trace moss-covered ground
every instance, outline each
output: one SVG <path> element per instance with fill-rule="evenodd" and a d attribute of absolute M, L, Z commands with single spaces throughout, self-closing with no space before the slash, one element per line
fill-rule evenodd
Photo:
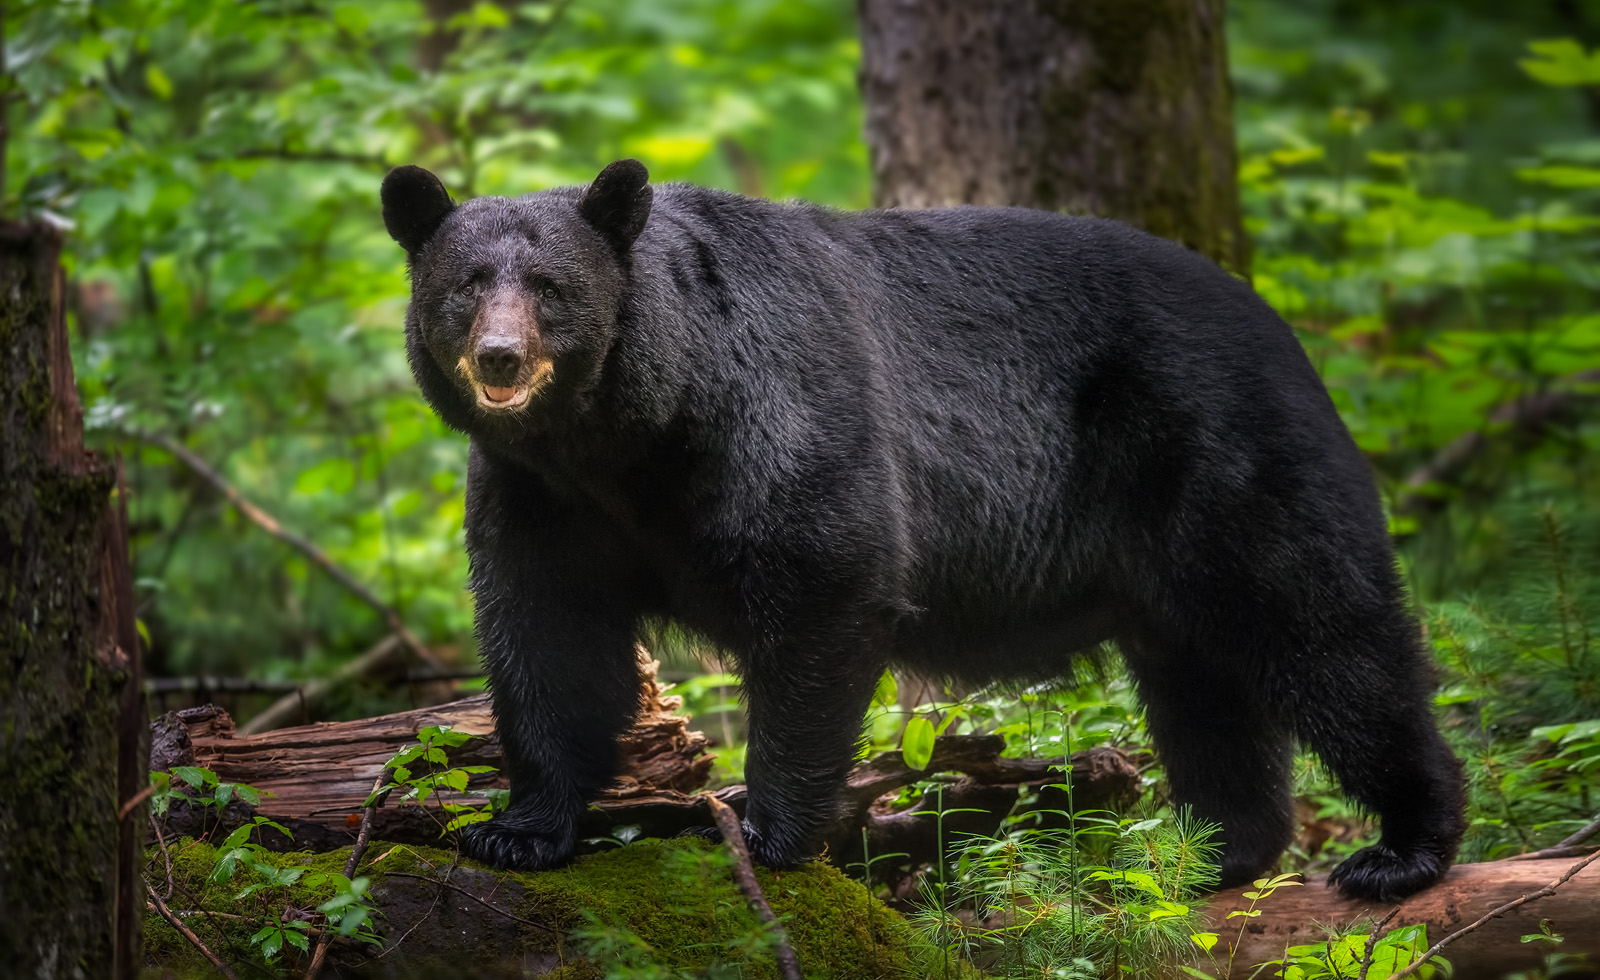
<path fill-rule="evenodd" d="M 329 976 L 458 977 L 542 976 L 570 980 L 605 977 L 630 960 L 634 977 L 691 977 L 715 965 L 718 977 L 776 978 L 776 967 L 756 919 L 734 886 L 725 850 L 691 839 L 642 841 L 579 859 L 567 868 L 541 873 L 502 872 L 460 861 L 447 851 L 373 842 L 358 874 L 371 877 L 383 947 L 338 943 Z M 862 886 L 821 862 L 787 872 L 756 871 L 772 908 L 783 920 L 807 978 L 862 980 L 916 976 L 914 935 L 902 918 L 871 897 Z M 171 846 L 175 890 L 170 907 L 192 913 L 183 920 L 214 950 L 236 967 L 239 976 L 302 976 L 306 957 L 289 948 L 269 967 L 249 938 L 270 919 L 295 908 L 311 909 L 331 895 L 329 888 L 310 890 L 299 884 L 240 897 L 243 888 L 260 879 L 244 868 L 225 884 L 210 881 L 217 854 L 209 844 L 185 840 Z M 152 910 L 146 925 L 147 978 L 212 976 L 211 968 L 187 940 Z M 341 872 L 349 851 L 263 855 L 274 866 Z M 443 879 L 488 901 L 493 909 L 408 874 Z M 148 874 L 159 892 L 165 890 L 165 863 L 156 852 Z"/>

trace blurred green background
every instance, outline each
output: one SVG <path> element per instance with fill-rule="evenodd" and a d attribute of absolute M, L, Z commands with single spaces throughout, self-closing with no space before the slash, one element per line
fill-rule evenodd
<path fill-rule="evenodd" d="M 531 2 L 259 0 L 51 0 L 10 5 L 6 44 L 11 136 L 6 152 L 8 207 L 70 225 L 67 260 L 76 362 L 91 443 L 124 454 L 149 674 L 230 676 L 295 683 L 323 676 L 388 635 L 385 621 L 301 557 L 241 519 L 207 483 L 131 432 L 156 432 L 186 444 L 286 526 L 319 544 L 456 666 L 475 665 L 461 533 L 465 440 L 444 430 L 417 394 L 403 359 L 404 261 L 379 220 L 377 185 L 388 166 L 415 162 L 438 172 L 458 198 L 584 182 L 615 157 L 639 156 L 658 180 L 687 180 L 756 195 L 862 208 L 871 197 L 856 78 L 859 55 L 852 4 L 838 0 L 566 0 Z M 1588 810 L 1600 767 L 1600 545 L 1597 395 L 1600 338 L 1600 12 L 1578 0 L 1231 0 L 1228 23 L 1243 193 L 1258 288 L 1296 327 L 1381 481 L 1414 595 L 1441 664 L 1440 706 L 1459 749 L 1472 759 L 1480 852 L 1543 840 Z M 1126 686 L 1113 677 L 1072 703 L 1079 738 L 1142 739 Z M 326 713 L 353 717 L 408 706 L 418 691 L 392 680 L 342 688 Z M 668 629 L 652 639 L 678 677 L 720 668 Z M 727 709 L 730 679 L 714 675 L 690 685 L 691 709 Z M 966 712 L 963 724 L 1005 727 L 1021 701 L 1000 696 Z M 1540 425 L 1518 425 L 1499 408 L 1527 398 L 1554 398 Z M 904 713 L 883 709 L 873 737 L 892 745 Z M 722 712 L 707 730 L 736 744 L 739 726 Z M 1333 809 L 1308 763 L 1306 797 Z M 231 696 L 242 717 L 269 699 Z"/>

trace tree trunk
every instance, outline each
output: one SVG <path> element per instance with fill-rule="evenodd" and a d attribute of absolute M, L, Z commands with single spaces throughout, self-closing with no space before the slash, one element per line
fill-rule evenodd
<path fill-rule="evenodd" d="M 0 767 L 6 783 L 0 795 L 0 960 L 9 976 L 133 977 L 145 902 L 139 879 L 144 829 L 142 806 L 122 807 L 148 780 L 141 748 L 145 729 L 122 510 L 108 506 L 115 470 L 86 453 L 64 319 L 59 235 L 49 226 L 0 223 L 0 449 L 0 604 Z"/>
<path fill-rule="evenodd" d="M 863 57 L 861 84 L 877 205 L 916 208 L 962 204 L 1013 205 L 1115 218 L 1189 246 L 1234 272 L 1247 274 L 1249 260 L 1239 212 L 1231 102 L 1221 0 L 859 0 Z"/>

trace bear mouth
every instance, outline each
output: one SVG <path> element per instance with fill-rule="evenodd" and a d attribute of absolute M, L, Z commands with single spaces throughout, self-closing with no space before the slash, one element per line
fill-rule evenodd
<path fill-rule="evenodd" d="M 539 361 L 535 366 L 530 378 L 509 386 L 496 386 L 486 384 L 472 377 L 467 360 L 464 356 L 461 360 L 462 370 L 467 373 L 480 408 L 490 412 L 509 412 L 524 408 L 535 394 L 543 389 L 553 380 L 554 364 L 548 359 Z"/>
<path fill-rule="evenodd" d="M 508 387 L 499 387 L 479 384 L 477 393 L 480 406 L 492 410 L 504 411 L 519 408 L 527 402 L 532 392 L 531 386 L 527 385 Z"/>

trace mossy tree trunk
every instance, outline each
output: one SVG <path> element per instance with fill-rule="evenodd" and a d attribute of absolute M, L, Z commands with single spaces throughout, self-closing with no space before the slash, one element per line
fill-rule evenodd
<path fill-rule="evenodd" d="M 115 469 L 99 462 L 82 446 L 82 426 L 64 323 L 59 235 L 49 226 L 0 223 L 0 470 L 0 729 L 0 960 L 7 975 L 35 977 L 135 977 L 144 900 L 139 873 L 145 823 L 141 805 L 120 813 L 147 780 L 146 762 L 140 755 L 146 728 L 138 671 L 123 513 L 109 504 Z"/>
<path fill-rule="evenodd" d="M 1235 149 L 1224 33 L 1223 0 L 859 0 L 863 57 L 861 83 L 877 205 L 916 208 L 961 204 L 1014 205 L 1116 218 L 1199 250 L 1233 272 L 1248 273 L 1248 251 L 1239 216 Z"/>

